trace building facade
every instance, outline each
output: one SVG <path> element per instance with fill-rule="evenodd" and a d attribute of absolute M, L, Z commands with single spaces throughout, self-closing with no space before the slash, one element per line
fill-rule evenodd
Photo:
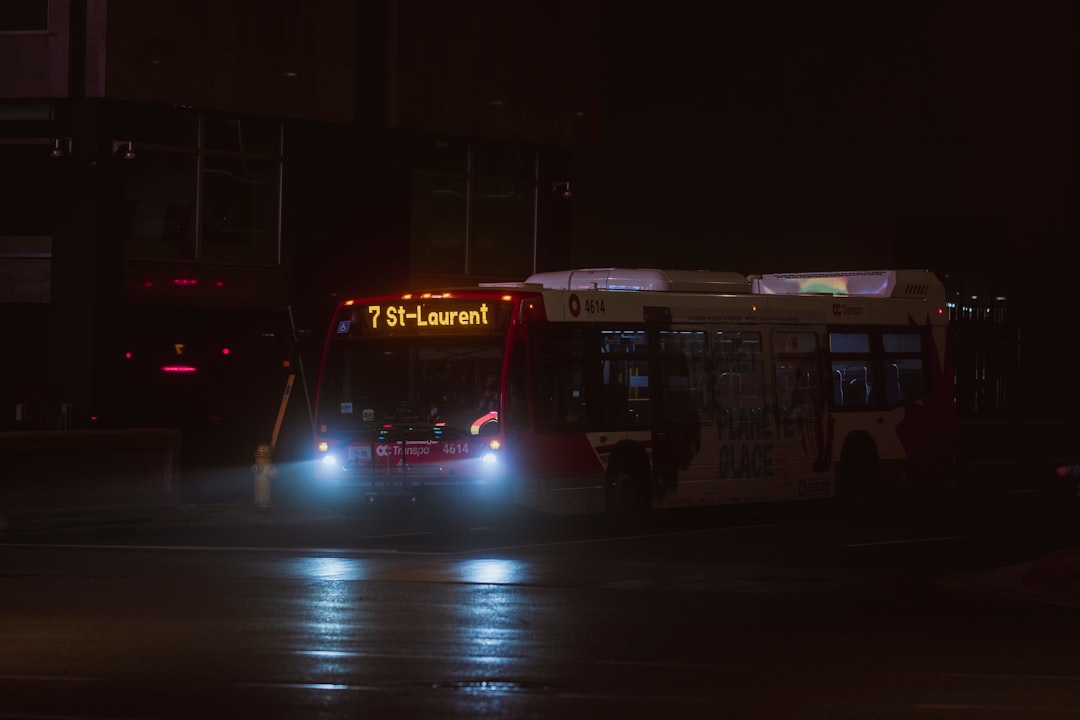
<path fill-rule="evenodd" d="M 1076 309 L 1067 283 L 1076 221 L 1066 199 L 1076 182 L 1070 131 L 1073 17 L 1068 3 L 1046 0 L 1018 26 L 1009 13 L 984 8 L 973 35 L 968 14 L 955 6 L 795 10 L 784 17 L 754 7 L 679 7 L 645 16 L 604 3 L 399 0 L 9 0 L 0 6 L 0 319 L 10 334 L 0 369 L 0 428 L 162 426 L 183 428 L 188 462 L 241 458 L 268 435 L 289 373 L 311 392 L 321 338 L 335 302 L 347 295 L 508 278 L 559 268 L 620 265 L 755 272 L 917 266 L 941 271 L 951 285 L 959 327 L 957 392 L 967 412 L 1045 414 L 1053 408 L 1024 387 L 1024 376 L 1050 366 L 1070 398 L 1080 395 L 1080 381 L 1070 373 L 1077 345 L 1039 305 Z M 1019 337 L 1059 337 L 1054 357 L 1020 352 Z M 302 392 L 290 404 L 294 427 L 304 427 Z M 1027 251 L 1034 246 L 1067 248 L 1058 260 Z M 1042 276 L 1040 296 L 1022 278 Z M 1008 33 L 1007 47 L 985 40 Z"/>
<path fill-rule="evenodd" d="M 16 339 L 4 355 L 3 428 L 181 427 L 186 462 L 199 465 L 236 459 L 267 437 L 289 373 L 307 393 L 331 309 L 341 296 L 426 284 L 526 276 L 565 242 L 567 217 L 560 205 L 569 193 L 564 130 L 544 125 L 543 112 L 500 119 L 504 106 L 521 113 L 520 102 L 499 92 L 503 77 L 470 101 L 490 117 L 435 121 L 398 96 L 403 92 L 438 93 L 438 88 L 395 82 L 400 66 L 415 77 L 425 51 L 414 42 L 439 29 L 436 16 L 392 3 L 355 4 L 351 0 L 190 2 L 110 0 L 20 0 L 0 7 L 0 114 L 3 211 L 0 215 L 0 319 Z M 300 392 L 293 411 L 302 427 Z"/>

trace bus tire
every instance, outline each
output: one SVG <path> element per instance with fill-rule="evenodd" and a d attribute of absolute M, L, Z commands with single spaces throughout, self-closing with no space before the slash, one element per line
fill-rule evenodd
<path fill-rule="evenodd" d="M 619 529 L 629 529 L 640 528 L 647 523 L 651 509 L 650 468 L 648 458 L 643 449 L 635 443 L 625 442 L 616 447 L 609 462 L 606 478 L 606 487 L 605 506 L 608 519 Z"/>
<path fill-rule="evenodd" d="M 878 493 L 879 477 L 878 453 L 872 440 L 867 434 L 855 433 L 848 437 L 843 448 L 837 474 L 837 498 L 842 511 L 849 514 L 858 514 L 868 511 L 876 502 Z"/>

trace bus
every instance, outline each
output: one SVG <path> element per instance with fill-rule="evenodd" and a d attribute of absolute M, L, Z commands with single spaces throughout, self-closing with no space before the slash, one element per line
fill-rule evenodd
<path fill-rule="evenodd" d="M 489 506 L 521 508 L 554 515 L 596 514 L 638 523 L 653 510 L 752 503 L 830 500 L 855 509 L 891 493 L 936 493 L 952 482 L 956 440 L 951 344 L 944 285 L 932 271 L 909 269 L 743 275 L 735 272 L 607 268 L 541 272 L 519 281 L 346 300 L 339 305 L 326 336 L 315 403 L 315 481 L 327 492 L 352 493 L 364 503 L 400 501 L 434 515 Z"/>

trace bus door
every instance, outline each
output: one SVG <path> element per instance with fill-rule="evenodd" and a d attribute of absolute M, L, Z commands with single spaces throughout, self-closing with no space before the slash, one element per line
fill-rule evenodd
<path fill-rule="evenodd" d="M 831 425 L 828 410 L 835 384 L 824 366 L 819 333 L 811 328 L 777 329 L 772 331 L 772 382 L 774 391 L 770 411 L 774 435 L 773 468 L 782 491 L 794 499 L 808 499 L 831 494 L 829 478 L 831 451 Z"/>
<path fill-rule="evenodd" d="M 705 437 L 710 446 L 702 453 L 714 459 L 713 483 L 703 490 L 712 502 L 732 503 L 771 500 L 773 479 L 775 474 L 772 437 L 766 402 L 765 358 L 762 332 L 756 329 L 732 328 L 710 330 L 710 348 L 714 430 Z"/>
<path fill-rule="evenodd" d="M 711 395 L 709 388 L 707 333 L 702 330 L 666 330 L 658 332 L 657 343 L 658 356 L 656 382 L 659 391 L 655 395 L 652 432 L 653 466 L 659 482 L 659 494 L 661 498 L 677 491 L 681 481 L 689 481 L 709 475 L 700 457 L 703 433 L 712 430 L 713 419 L 710 415 Z"/>

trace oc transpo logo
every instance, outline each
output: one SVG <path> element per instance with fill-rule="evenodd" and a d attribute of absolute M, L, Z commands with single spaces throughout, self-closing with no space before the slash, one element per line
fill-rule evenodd
<path fill-rule="evenodd" d="M 575 318 L 579 316 L 581 309 L 581 305 L 580 298 L 575 294 L 570 295 L 568 304 L 570 313 Z"/>
<path fill-rule="evenodd" d="M 376 456 L 383 458 L 392 457 L 399 457 L 403 454 L 401 446 L 397 444 L 383 444 L 376 446 L 375 450 Z M 431 452 L 431 448 L 426 445 L 416 446 L 418 445 L 409 445 L 406 449 L 404 454 L 411 456 L 426 456 Z"/>
<path fill-rule="evenodd" d="M 832 304 L 832 314 L 835 316 L 847 315 L 862 316 L 864 311 L 862 306 L 849 306 L 839 303 Z"/>

